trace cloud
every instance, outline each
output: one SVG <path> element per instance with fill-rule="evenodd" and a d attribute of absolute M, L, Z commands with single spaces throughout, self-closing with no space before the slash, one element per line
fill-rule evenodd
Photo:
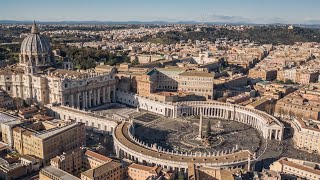
<path fill-rule="evenodd" d="M 298 23 L 302 24 L 320 24 L 320 19 L 305 19 L 307 20 L 302 20 L 304 21 Z"/>
<path fill-rule="evenodd" d="M 272 17 L 268 18 L 262 17 L 255 17 L 257 18 L 253 18 L 252 17 L 251 22 L 258 24 L 278 24 L 276 23 L 283 24 L 287 24 L 290 22 L 287 20 L 283 19 L 279 17 Z"/>
<path fill-rule="evenodd" d="M 286 19 L 279 17 L 253 17 L 249 18 L 240 16 L 233 16 L 223 15 L 219 15 L 213 14 L 215 15 L 210 15 L 207 22 L 216 22 L 235 23 L 244 23 L 263 24 L 320 24 L 320 19 Z"/>

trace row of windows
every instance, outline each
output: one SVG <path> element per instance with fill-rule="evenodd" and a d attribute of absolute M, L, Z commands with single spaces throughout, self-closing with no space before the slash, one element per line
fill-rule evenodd
<path fill-rule="evenodd" d="M 318 142 L 319 136 L 316 137 L 312 135 L 311 134 L 309 138 L 311 142 L 313 138 L 314 139 L 315 139 L 316 142 Z M 306 135 L 305 138 L 305 140 L 308 140 L 308 135 Z M 300 137 L 301 141 L 303 138 L 302 134 Z"/>
<path fill-rule="evenodd" d="M 178 85 L 178 82 L 174 81 L 158 81 L 159 84 L 174 84 Z"/>
<path fill-rule="evenodd" d="M 177 89 L 177 86 L 159 86 L 160 89 Z"/>
<path fill-rule="evenodd" d="M 104 125 L 104 130 L 107 131 L 108 131 L 108 127 L 107 129 L 108 126 Z M 91 122 L 91 127 L 95 127 L 95 123 L 93 122 Z M 88 121 L 85 121 L 85 125 L 88 126 L 90 126 Z M 98 129 L 102 130 L 101 127 L 101 126 L 98 122 L 97 126 L 98 124 Z M 84 121 L 82 119 L 78 120 L 82 123 L 84 123 Z M 113 132 L 113 127 L 111 127 L 111 132 Z M 77 121 L 77 118 L 74 119 Z M 70 117 L 69 118 L 70 120 Z"/>
<path fill-rule="evenodd" d="M 172 79 L 178 80 L 180 78 L 176 76 L 172 77 L 164 76 L 158 76 L 158 79 L 161 80 L 171 80 L 172 82 Z"/>
<path fill-rule="evenodd" d="M 313 110 L 313 108 L 304 107 L 298 106 L 294 106 L 290 104 L 284 104 L 284 107 L 289 107 L 303 110 Z"/>
<path fill-rule="evenodd" d="M 297 173 L 301 175 L 305 175 L 305 177 L 308 177 L 308 173 L 304 172 L 305 171 L 300 171 L 295 169 L 291 169 L 291 167 L 285 167 L 287 166 L 283 167 L 287 170 L 289 170 L 289 171 Z M 312 176 L 315 178 L 317 177 L 315 176 L 314 176 L 311 174 L 309 174 L 309 177 L 313 177 Z"/>
<path fill-rule="evenodd" d="M 182 84 L 180 85 L 188 85 L 192 86 L 199 85 L 212 85 L 213 87 L 213 83 L 211 82 L 197 81 L 193 81 L 189 82 L 191 81 L 187 82 L 185 81 L 180 83 Z"/>
<path fill-rule="evenodd" d="M 185 90 L 193 92 L 212 92 L 212 89 L 208 90 L 209 89 L 196 89 L 190 88 L 192 89 L 189 88 L 187 89 L 182 89 Z"/>

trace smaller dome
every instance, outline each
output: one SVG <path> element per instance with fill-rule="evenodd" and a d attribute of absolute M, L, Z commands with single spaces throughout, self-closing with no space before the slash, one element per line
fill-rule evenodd
<path fill-rule="evenodd" d="M 288 25 L 288 30 L 293 30 L 294 28 L 291 24 L 289 27 Z"/>

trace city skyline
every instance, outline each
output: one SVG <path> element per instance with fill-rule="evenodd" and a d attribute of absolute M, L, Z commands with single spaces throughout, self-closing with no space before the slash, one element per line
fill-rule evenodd
<path fill-rule="evenodd" d="M 220 1 L 209 1 L 205 0 L 197 1 L 186 0 L 184 1 L 180 0 L 170 1 L 167 0 L 154 2 L 143 0 L 132 1 L 124 0 L 109 2 L 100 0 L 96 0 L 90 3 L 83 0 L 71 0 L 66 2 L 61 0 L 43 3 L 43 1 L 37 0 L 25 1 L 17 0 L 15 1 L 8 1 L 2 2 L 0 9 L 0 20 L 16 20 L 20 21 L 25 20 L 33 20 L 50 22 L 55 21 L 114 21 L 118 22 L 135 21 L 161 21 L 172 22 L 185 21 L 208 22 L 243 23 L 267 24 L 272 23 L 297 24 L 320 24 L 320 16 L 315 13 L 320 7 L 320 2 L 315 0 L 311 0 L 306 3 L 296 0 L 288 0 L 278 1 L 274 0 L 258 2 L 251 0 L 238 1 L 234 0 Z"/>

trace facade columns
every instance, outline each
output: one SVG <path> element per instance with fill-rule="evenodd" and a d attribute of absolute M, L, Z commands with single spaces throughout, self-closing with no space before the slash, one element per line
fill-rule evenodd
<path fill-rule="evenodd" d="M 101 99 L 101 93 L 100 95 L 101 91 L 100 93 L 100 88 L 97 89 L 97 94 L 98 94 L 97 98 L 98 102 L 97 100 L 98 104 L 97 102 L 98 105 L 102 104 Z"/>
<path fill-rule="evenodd" d="M 111 94 L 110 86 L 108 86 L 107 89 L 107 102 L 111 102 L 110 96 Z"/>
<path fill-rule="evenodd" d="M 82 108 L 85 109 L 86 109 L 86 94 L 85 90 L 82 94 L 82 98 L 83 96 L 82 100 L 83 102 L 82 101 L 83 105 Z"/>
<path fill-rule="evenodd" d="M 70 100 L 69 105 L 70 107 L 74 107 L 74 95 L 72 93 L 70 96 Z"/>
<path fill-rule="evenodd" d="M 117 86 L 113 85 L 113 96 L 112 99 L 114 103 L 116 100 L 116 87 Z"/>
<path fill-rule="evenodd" d="M 85 105 L 87 109 L 89 107 L 88 98 L 88 91 L 85 91 L 85 99 L 86 105 Z"/>
<path fill-rule="evenodd" d="M 92 90 L 90 90 L 89 93 L 89 107 L 93 106 L 92 105 Z"/>
<path fill-rule="evenodd" d="M 103 103 L 106 103 L 106 91 L 105 93 L 106 89 L 104 86 L 102 90 L 103 90 L 102 97 L 103 95 Z"/>
<path fill-rule="evenodd" d="M 277 129 L 276 131 L 275 129 L 275 139 L 278 140 L 278 134 L 279 134 Z"/>
<path fill-rule="evenodd" d="M 80 93 L 77 93 L 77 108 L 80 108 Z"/>
<path fill-rule="evenodd" d="M 96 106 L 97 96 L 96 90 L 94 88 L 93 93 L 93 106 Z"/>

